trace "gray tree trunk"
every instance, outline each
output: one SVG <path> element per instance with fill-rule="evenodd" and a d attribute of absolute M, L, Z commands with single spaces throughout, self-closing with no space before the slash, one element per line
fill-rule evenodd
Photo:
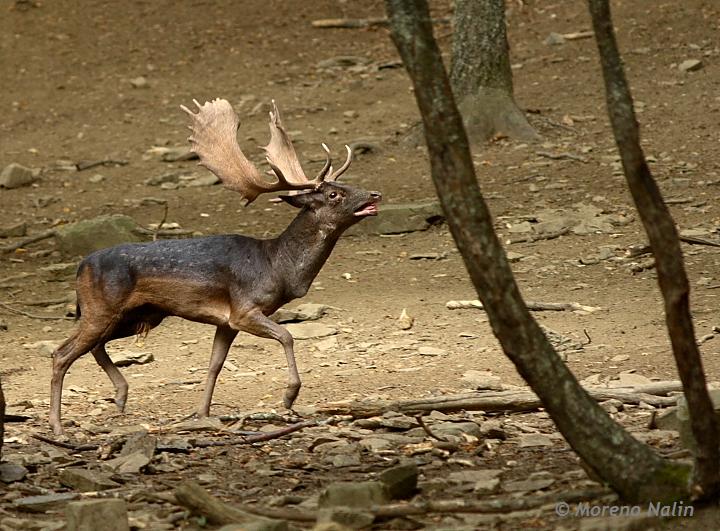
<path fill-rule="evenodd" d="M 451 76 L 451 85 L 468 134 L 472 141 L 485 141 L 496 135 L 503 135 L 523 140 L 536 140 L 538 136 L 514 101 L 513 84 L 505 22 L 505 0 L 456 0 L 455 5 Z"/>
<path fill-rule="evenodd" d="M 426 0 L 385 0 L 393 38 L 414 85 L 415 95 L 422 118 L 431 164 L 431 174 L 451 231 L 479 297 L 484 305 L 494 333 L 521 375 L 540 398 L 559 430 L 588 467 L 627 500 L 635 502 L 666 501 L 687 497 L 691 470 L 687 465 L 664 460 L 618 425 L 584 390 L 553 349 L 523 301 L 503 249 L 494 231 L 491 216 L 478 186 L 468 141 L 432 31 Z"/>
<path fill-rule="evenodd" d="M 5 402 L 4 397 L 1 386 L 0 384 L 0 456 L 2 451 L 4 431 L 4 422 Z"/>
<path fill-rule="evenodd" d="M 655 259 L 659 286 L 665 303 L 666 321 L 674 355 L 688 405 L 692 431 L 697 444 L 693 494 L 695 498 L 717 499 L 720 494 L 720 433 L 707 387 L 702 361 L 695 337 L 690 307 L 690 288 L 684 265 L 677 227 L 646 162 L 640 142 L 639 127 L 635 116 L 632 99 L 614 34 L 608 0 L 588 0 L 605 83 L 608 112 L 629 188 L 650 242 Z"/>

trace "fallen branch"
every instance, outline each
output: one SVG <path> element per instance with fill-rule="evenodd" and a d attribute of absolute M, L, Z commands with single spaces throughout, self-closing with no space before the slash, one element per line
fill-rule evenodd
<path fill-rule="evenodd" d="M 432 431 L 427 425 L 424 421 L 422 415 L 416 415 L 415 418 L 418 423 L 426 434 L 431 438 L 435 439 L 442 442 L 447 442 L 447 439 L 439 436 L 432 432 Z"/>
<path fill-rule="evenodd" d="M 537 241 L 554 239 L 567 234 L 570 232 L 570 228 L 562 228 L 562 229 L 555 231 L 548 232 L 540 234 L 533 234 L 514 238 L 510 238 L 506 240 L 506 244 L 527 243 L 532 243 Z"/>
<path fill-rule="evenodd" d="M 137 227 L 132 230 L 137 234 L 145 236 L 149 236 L 157 238 L 159 236 L 187 236 L 192 235 L 194 231 L 190 230 L 182 229 L 176 229 L 154 230 L 149 229 L 142 227 Z"/>
<path fill-rule="evenodd" d="M 331 403 L 318 409 L 319 414 L 338 414 L 349 415 L 355 418 L 365 418 L 379 416 L 390 411 L 413 415 L 435 411 L 448 412 L 464 410 L 469 411 L 504 412 L 521 412 L 534 411 L 544 406 L 535 393 L 526 389 L 519 390 L 489 391 L 415 399 L 392 401 L 355 401 Z M 598 402 L 614 399 L 619 400 L 626 404 L 637 404 L 641 402 L 658 407 L 668 407 L 676 404 L 676 397 L 659 396 L 646 391 L 676 391 L 682 388 L 674 382 L 669 382 L 656 388 L 645 386 L 637 389 L 631 388 L 584 387 L 585 391 Z"/>
<path fill-rule="evenodd" d="M 276 439 L 305 428 L 318 425 L 318 421 L 314 420 L 300 422 L 274 431 L 256 435 L 246 436 L 225 440 L 214 441 L 202 440 L 195 441 L 192 446 L 198 448 L 214 447 L 231 445 L 250 444 Z"/>
<path fill-rule="evenodd" d="M 577 303 L 553 303 L 530 301 L 526 301 L 527 308 L 532 311 L 581 311 L 590 313 L 603 309 L 599 307 L 588 306 Z M 484 309 L 483 304 L 478 300 L 451 300 L 446 303 L 446 308 L 453 310 L 458 309 Z"/>
<path fill-rule="evenodd" d="M 33 314 L 14 308 L 6 303 L 0 302 L 0 307 L 12 313 L 33 319 L 42 320 L 74 320 L 74 317 L 60 316 L 48 316 Z"/>
<path fill-rule="evenodd" d="M 192 481 L 186 481 L 177 487 L 174 492 L 177 502 L 194 513 L 204 516 L 210 524 L 217 525 L 223 525 L 233 523 L 241 523 L 257 519 L 254 515 L 247 513 L 228 504 L 211 495 L 196 483 Z"/>
<path fill-rule="evenodd" d="M 97 450 L 101 445 L 96 443 L 80 444 L 76 444 L 57 440 L 53 439 L 37 434 L 32 434 L 31 437 L 38 440 L 52 445 L 58 447 L 71 450 L 75 452 L 90 451 Z"/>
<path fill-rule="evenodd" d="M 698 237 L 684 236 L 680 235 L 678 239 L 682 242 L 690 244 L 711 246 L 716 247 L 720 247 L 720 242 Z"/>
<path fill-rule="evenodd" d="M 544 151 L 537 151 L 536 155 L 554 160 L 559 160 L 568 159 L 578 161 L 583 163 L 587 163 L 589 161 L 584 157 L 567 152 L 555 153 Z"/>
<path fill-rule="evenodd" d="M 373 27 L 385 27 L 389 26 L 389 20 L 385 17 L 370 17 L 365 19 L 359 18 L 345 18 L 323 19 L 318 19 L 311 22 L 312 27 L 323 29 L 337 28 L 346 29 L 359 29 Z M 446 23 L 450 22 L 450 17 L 434 18 L 431 22 L 435 24 Z"/>
<path fill-rule="evenodd" d="M 550 493 L 535 496 L 512 497 L 479 501 L 462 499 L 452 500 L 422 501 L 373 506 L 360 509 L 377 517 L 385 518 L 442 513 L 499 514 L 516 512 L 541 507 L 547 505 L 549 511 L 551 505 L 561 502 L 570 504 L 593 500 L 611 494 L 606 487 L 593 487 L 582 490 Z M 213 496 L 195 482 L 186 481 L 174 490 L 177 503 L 206 518 L 210 524 L 221 525 L 233 523 L 244 523 L 261 517 L 301 522 L 316 522 L 317 512 L 305 510 L 261 507 L 248 505 L 234 506 L 226 503 Z"/>
<path fill-rule="evenodd" d="M 9 245 L 0 247 L 0 253 L 5 254 L 13 252 L 30 244 L 50 238 L 56 235 L 56 231 L 53 229 L 25 239 L 18 242 L 14 244 Z"/>

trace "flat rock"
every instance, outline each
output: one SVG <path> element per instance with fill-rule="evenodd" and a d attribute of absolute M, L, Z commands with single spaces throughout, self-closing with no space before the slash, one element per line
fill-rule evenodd
<path fill-rule="evenodd" d="M 0 481 L 4 483 L 11 483 L 21 481 L 25 478 L 28 472 L 27 468 L 21 465 L 9 462 L 0 463 Z"/>
<path fill-rule="evenodd" d="M 56 238 L 59 250 L 66 256 L 72 256 L 85 255 L 97 250 L 123 243 L 142 241 L 136 232 L 137 224 L 131 217 L 123 215 L 112 215 L 110 216 L 102 216 L 61 226 L 56 229 Z"/>
<path fill-rule="evenodd" d="M 382 482 L 374 481 L 366 481 L 364 482 L 338 482 L 332 483 L 326 487 L 319 497 L 318 503 L 319 507 L 333 507 L 340 506 L 365 508 L 388 503 L 390 500 L 386 487 Z"/>
<path fill-rule="evenodd" d="M 670 430 L 679 431 L 681 423 L 678 417 L 676 407 L 672 407 L 663 410 L 658 413 L 655 418 L 655 426 L 661 430 Z"/>
<path fill-rule="evenodd" d="M 329 308 L 328 305 L 312 303 L 303 303 L 292 309 L 281 308 L 274 313 L 271 317 L 273 320 L 279 323 L 300 322 L 319 319 L 326 313 Z"/>
<path fill-rule="evenodd" d="M 148 465 L 151 460 L 148 456 L 143 453 L 138 451 L 131 454 L 117 457 L 101 463 L 103 468 L 118 474 L 138 474 L 144 467 Z"/>
<path fill-rule="evenodd" d="M 0 238 L 19 237 L 25 236 L 27 232 L 27 222 L 19 222 L 14 224 L 0 227 Z"/>
<path fill-rule="evenodd" d="M 13 507 L 19 510 L 29 512 L 37 512 L 41 513 L 56 509 L 61 506 L 65 505 L 66 503 L 79 497 L 79 493 L 53 493 L 43 495 L 26 497 L 13 500 Z"/>
<path fill-rule="evenodd" d="M 461 422 L 444 422 L 433 424 L 430 428 L 432 432 L 439 436 L 445 436 L 449 435 L 460 436 L 464 434 L 480 437 L 481 433 L 480 427 L 477 423 L 470 421 L 463 421 Z"/>
<path fill-rule="evenodd" d="M 410 498 L 416 493 L 419 473 L 417 464 L 414 462 L 406 462 L 383 471 L 379 476 L 379 480 L 384 484 L 391 499 L 405 499 Z"/>
<path fill-rule="evenodd" d="M 129 80 L 129 82 L 133 88 L 138 89 L 140 89 L 149 88 L 149 84 L 147 79 L 143 76 L 139 76 L 137 77 Z"/>
<path fill-rule="evenodd" d="M 129 527 L 126 502 L 120 498 L 101 499 L 72 502 L 68 504 L 65 510 L 67 521 L 67 531 L 129 531 Z"/>
<path fill-rule="evenodd" d="M 0 188 L 13 189 L 30 185 L 38 179 L 38 174 L 31 169 L 16 163 L 11 163 L 0 172 Z"/>
<path fill-rule="evenodd" d="M 529 479 L 514 481 L 503 483 L 503 490 L 507 492 L 535 491 L 543 489 L 548 487 L 555 483 L 555 479 L 551 478 L 529 478 Z"/>
<path fill-rule="evenodd" d="M 704 65 L 702 61 L 697 59 L 689 59 L 682 61 L 678 66 L 679 71 L 689 72 L 696 71 L 702 69 Z"/>
<path fill-rule="evenodd" d="M 122 352 L 111 353 L 111 358 L 114 364 L 118 367 L 124 367 L 136 364 L 138 365 L 142 365 L 150 363 L 154 361 L 154 357 L 152 353 L 146 352 L 136 352 L 122 351 Z"/>
<path fill-rule="evenodd" d="M 27 349 L 35 350 L 43 356 L 51 356 L 54 352 L 62 343 L 61 341 L 53 340 L 41 340 L 31 343 L 24 343 L 22 346 Z"/>
<path fill-rule="evenodd" d="M 27 531 L 59 531 L 65 528 L 65 524 L 64 521 L 50 521 L 43 519 L 30 519 L 10 517 L 3 518 L 0 518 L 0 528 L 4 531 L 18 530 Z"/>
<path fill-rule="evenodd" d="M 373 452 L 379 452 L 391 450 L 396 446 L 390 441 L 384 438 L 376 437 L 368 437 L 360 440 L 359 443 L 360 447 L 366 450 Z"/>
<path fill-rule="evenodd" d="M 504 440 L 507 438 L 507 434 L 503 428 L 501 420 L 493 419 L 482 421 L 480 428 L 480 432 L 482 437 L 486 439 L 495 439 Z"/>
<path fill-rule="evenodd" d="M 623 372 L 618 375 L 617 379 L 610 380 L 608 383 L 608 387 L 614 388 L 633 387 L 640 385 L 646 385 L 652 383 L 652 380 L 642 375 L 628 372 Z"/>
<path fill-rule="evenodd" d="M 468 370 L 463 375 L 461 379 L 464 382 L 470 385 L 473 389 L 494 390 L 502 390 L 503 388 L 501 378 L 490 371 Z"/>
<path fill-rule="evenodd" d="M 523 448 L 528 447 L 549 447 L 554 445 L 552 439 L 546 435 L 538 433 L 527 433 L 519 435 L 519 447 Z"/>
<path fill-rule="evenodd" d="M 447 355 L 447 351 L 443 349 L 430 346 L 419 346 L 418 349 L 418 354 L 422 356 L 432 356 L 430 357 L 439 356 L 443 356 Z"/>
<path fill-rule="evenodd" d="M 477 469 L 475 470 L 465 470 L 450 472 L 448 476 L 448 481 L 455 483 L 472 483 L 489 479 L 497 479 L 504 471 L 500 469 Z"/>
<path fill-rule="evenodd" d="M 240 524 L 227 524 L 218 529 L 218 531 L 287 531 L 290 527 L 286 521 L 280 520 L 261 518 L 251 519 Z"/>
<path fill-rule="evenodd" d="M 59 480 L 61 484 L 77 491 L 84 492 L 92 492 L 106 490 L 122 486 L 113 480 L 106 474 L 90 470 L 69 468 L 63 470 L 60 474 Z"/>
<path fill-rule="evenodd" d="M 363 511 L 360 509 L 353 509 L 346 507 L 330 507 L 319 510 L 317 514 L 317 526 L 313 528 L 314 530 L 337 531 L 342 531 L 350 529 L 365 529 L 370 527 L 374 521 L 375 517 L 372 513 Z"/>
<path fill-rule="evenodd" d="M 309 322 L 303 322 L 301 323 L 292 323 L 285 325 L 287 329 L 296 340 L 301 340 L 321 338 L 331 336 L 337 334 L 337 330 L 330 326 L 321 323 Z"/>
<path fill-rule="evenodd" d="M 544 41 L 544 44 L 552 46 L 555 45 L 560 45 L 565 43 L 566 41 L 565 37 L 561 34 L 552 31 Z"/>
<path fill-rule="evenodd" d="M 380 204 L 378 216 L 369 218 L 349 229 L 346 233 L 352 235 L 365 234 L 369 235 L 382 234 L 398 234 L 425 230 L 432 225 L 442 222 L 445 218 L 438 201 L 384 205 Z"/>

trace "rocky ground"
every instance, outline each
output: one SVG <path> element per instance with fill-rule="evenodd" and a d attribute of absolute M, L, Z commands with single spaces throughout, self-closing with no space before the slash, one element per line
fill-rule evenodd
<path fill-rule="evenodd" d="M 585 473 L 542 411 L 439 411 L 423 417 L 427 432 L 412 413 L 330 417 L 329 404 L 345 400 L 397 401 L 463 393 L 480 387 L 509 388 L 523 383 L 499 348 L 482 311 L 462 302 L 477 299 L 437 207 L 425 152 L 401 141 L 418 118 L 410 87 L 384 26 L 332 30 L 311 25 L 315 19 L 381 17 L 383 3 L 324 0 L 302 3 L 215 0 L 201 3 L 131 2 L 122 8 L 97 0 L 77 2 L 0 2 L 0 138 L 0 169 L 13 165 L 0 192 L 0 329 L 3 388 L 14 420 L 6 428 L 0 526 L 7 528 L 60 528 L 66 505 L 82 500 L 124 499 L 133 526 L 146 529 L 195 528 L 218 524 L 192 514 L 173 491 L 189 479 L 230 504 L 256 507 L 293 525 L 312 526 L 297 517 L 337 506 L 338 482 L 377 481 L 348 496 L 386 506 L 401 503 L 384 471 L 411 462 L 417 466 L 416 507 L 426 500 L 486 504 L 469 513 L 446 511 L 376 515 L 376 528 L 575 528 L 603 523 L 596 519 L 560 519 L 553 510 L 557 501 L 603 500 L 604 493 Z M 384 212 L 342 239 L 303 302 L 325 306 L 317 320 L 292 322 L 303 387 L 298 403 L 303 419 L 284 417 L 280 402 L 287 374 L 279 345 L 246 335 L 238 337 L 218 383 L 212 412 L 225 421 L 181 423 L 200 399 L 213 329 L 171 318 L 145 339 L 116 341 L 109 350 L 114 359 L 126 358 L 130 397 L 126 414 L 119 415 L 108 400 L 113 389 L 90 357 L 78 360 L 67 377 L 63 405 L 70 448 L 61 448 L 33 437 L 46 437 L 50 352 L 73 330 L 73 270 L 86 245 L 98 239 L 98 220 L 127 240 L 236 232 L 264 238 L 278 234 L 294 215 L 291 208 L 259 200 L 247 208 L 185 155 L 186 119 L 178 105 L 219 96 L 228 98 L 244 120 L 238 140 L 257 163 L 267 137 L 266 113 L 271 97 L 277 100 L 309 173 L 323 164 L 320 142 L 327 142 L 339 156 L 344 143 L 355 143 L 359 152 L 345 182 L 384 192 Z M 589 387 L 644 386 L 676 379 L 652 264 L 624 182 L 606 118 L 598 63 L 583 2 L 508 2 L 508 24 L 517 99 L 544 139 L 534 146 L 501 139 L 473 150 L 478 177 L 526 300 L 537 303 L 563 303 L 565 310 L 534 312 L 574 373 Z M 659 4 L 645 0 L 614 3 L 616 25 L 652 169 L 682 231 L 696 326 L 709 381 L 720 380 L 716 309 L 720 270 L 716 242 L 720 216 L 718 208 L 718 6 L 710 0 Z M 685 456 L 675 431 L 647 429 L 654 410 L 666 409 L 667 395 L 657 399 L 610 402 L 605 407 L 632 431 L 667 455 Z M 310 420 L 320 422 L 284 437 L 248 444 L 237 430 L 267 433 Z M 669 523 L 689 528 L 717 526 L 717 512 Z M 439 22 L 435 32 L 442 46 L 450 45 L 451 27 Z M 450 14 L 446 3 L 432 4 L 438 19 Z M 55 496 L 29 513 L 34 496 Z M 412 465 L 389 474 L 413 478 Z M 351 517 L 368 521 L 367 509 Z"/>

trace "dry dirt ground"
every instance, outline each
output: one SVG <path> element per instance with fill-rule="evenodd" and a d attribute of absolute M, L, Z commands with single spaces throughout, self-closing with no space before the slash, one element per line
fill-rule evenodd
<path fill-rule="evenodd" d="M 27 221 L 30 235 L 67 223 L 103 214 L 124 213 L 146 226 L 162 218 L 162 207 L 147 198 L 167 200 L 168 221 L 204 234 L 235 232 L 261 237 L 277 235 L 295 214 L 290 207 L 259 201 L 244 209 L 238 197 L 220 187 L 164 189 L 143 184 L 146 179 L 173 171 L 203 172 L 191 162 L 167 163 L 147 153 L 151 147 L 185 145 L 186 119 L 178 105 L 220 96 L 228 98 L 244 118 L 239 140 L 259 161 L 257 146 L 266 143 L 266 104 L 272 97 L 280 103 L 287 125 L 313 171 L 324 141 L 338 153 L 344 143 L 368 139 L 378 149 L 358 156 L 345 182 L 382 191 L 387 204 L 434 199 L 426 153 L 399 141 L 418 117 L 409 82 L 385 29 L 315 29 L 312 19 L 383 16 L 383 2 L 214 0 L 181 2 L 135 0 L 118 5 L 100 0 L 28 2 L 0 1 L 0 167 L 15 162 L 42 170 L 41 179 L 31 187 L 0 191 L 0 227 Z M 545 209 L 571 209 L 580 202 L 629 221 L 608 231 L 507 246 L 523 257 L 512 265 L 525 298 L 545 302 L 574 302 L 603 308 L 595 313 L 538 312 L 535 318 L 558 334 L 590 343 L 566 361 L 580 380 L 597 374 L 604 381 L 630 369 L 650 378 L 676 378 L 653 269 L 633 273 L 624 251 L 645 239 L 621 174 L 608 125 L 594 41 L 588 38 L 547 45 L 548 34 L 589 30 L 584 2 L 508 1 L 508 19 L 516 97 L 544 138 L 539 146 L 500 140 L 474 149 L 478 178 L 504 241 L 516 235 L 509 230 Z M 322 321 L 339 328 L 338 347 L 325 352 L 312 340 L 295 343 L 303 384 L 298 405 L 372 396 L 395 399 L 461 391 L 469 386 L 460 379 L 467 370 L 489 370 L 509 385 L 523 383 L 498 346 L 480 310 L 446 310 L 446 301 L 476 297 L 445 225 L 395 237 L 357 236 L 343 238 L 304 300 L 334 307 Z M 720 163 L 717 156 L 720 110 L 720 6 L 710 0 L 663 1 L 613 1 L 617 32 L 637 105 L 646 154 L 679 226 L 712 239 L 720 223 Z M 89 356 L 75 363 L 66 380 L 64 420 L 113 425 L 164 422 L 191 413 L 200 397 L 213 329 L 170 318 L 140 345 L 119 340 L 114 350 L 151 351 L 154 363 L 123 369 L 131 385 L 128 411 L 121 417 L 104 399 L 112 394 L 111 386 Z M 0 311 L 8 330 L 0 332 L 3 387 L 10 406 L 24 403 L 38 432 L 45 432 L 51 358 L 23 344 L 66 338 L 74 327 L 73 321 L 42 321 Z M 215 395 L 215 414 L 279 407 L 286 376 L 285 360 L 277 343 L 240 336 L 228 357 L 235 369 L 222 372 Z M 59 315 L 65 308 L 25 306 L 28 302 L 62 297 L 74 288 L 71 281 L 48 282 L 38 269 L 65 260 L 47 240 L 0 258 L 0 280 L 29 272 L 30 276 L 0 286 L 0 301 L 38 315 Z M 710 334 L 716 325 L 720 262 L 716 247 L 684 245 L 698 336 Z M 203 456 L 229 483 L 247 481 L 238 449 Z M 705 341 L 702 348 L 708 380 L 720 380 L 720 338 Z M 84 171 L 60 171 L 58 161 L 127 159 L 126 166 L 103 166 Z M 516 476 L 544 469 L 542 455 L 514 453 Z M 395 323 L 403 308 L 416 320 L 411 331 L 400 331 Z M 677 66 L 686 59 L 702 59 L 702 69 L 684 73 Z M 444 47 L 450 46 L 451 27 L 439 24 L 435 32 Z M 320 64 L 343 55 L 361 58 L 350 66 Z M 446 253 L 443 260 L 409 260 L 415 253 Z M 438 347 L 446 352 L 438 356 L 420 356 L 418 346 Z M 255 497 L 288 488 L 281 481 L 256 492 Z M 130 81 L 145 76 L 148 85 L 136 89 Z M 555 525 L 551 517 L 533 524 L 541 528 Z M 437 16 L 449 14 L 446 5 L 434 5 Z M 22 452 L 22 445 L 9 443 L 5 452 Z M 575 156 L 555 160 L 537 152 Z M 557 466 L 574 459 L 566 452 Z M 18 435 L 10 424 L 5 438 Z"/>

